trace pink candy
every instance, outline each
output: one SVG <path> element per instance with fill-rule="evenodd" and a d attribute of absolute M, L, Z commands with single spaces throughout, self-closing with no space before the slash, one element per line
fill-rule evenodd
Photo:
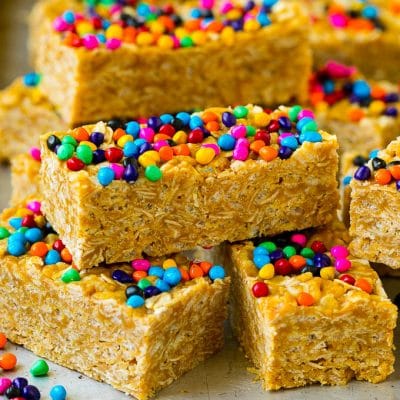
<path fill-rule="evenodd" d="M 202 147 L 207 148 L 212 148 L 217 156 L 218 155 L 219 155 L 221 151 L 219 146 L 217 144 L 211 143 L 206 143 L 202 145 Z"/>
<path fill-rule="evenodd" d="M 159 151 L 162 147 L 169 146 L 168 142 L 165 140 L 160 140 L 158 141 L 153 144 L 153 148 L 155 151 Z"/>
<path fill-rule="evenodd" d="M 11 388 L 12 382 L 10 379 L 6 378 L 0 378 L 0 395 L 6 394 L 5 393 L 10 386 Z"/>
<path fill-rule="evenodd" d="M 307 242 L 307 237 L 303 234 L 293 234 L 290 240 L 294 243 L 298 244 L 302 247 L 305 247 Z"/>
<path fill-rule="evenodd" d="M 346 27 L 348 22 L 348 18 L 345 15 L 341 14 L 331 14 L 330 16 L 329 14 L 329 19 L 332 26 L 336 28 L 344 28 Z"/>
<path fill-rule="evenodd" d="M 54 20 L 53 25 L 53 27 L 55 31 L 60 32 L 64 32 L 68 30 L 69 29 L 69 25 L 62 17 L 58 17 Z"/>
<path fill-rule="evenodd" d="M 220 8 L 220 12 L 224 14 L 230 11 L 234 8 L 234 6 L 231 2 L 227 1 L 223 3 Z"/>
<path fill-rule="evenodd" d="M 293 136 L 293 134 L 289 132 L 284 132 L 280 134 L 278 138 L 278 143 L 280 144 L 282 139 L 284 139 L 286 137 Z"/>
<path fill-rule="evenodd" d="M 132 268 L 137 271 L 145 271 L 147 272 L 151 266 L 151 264 L 148 260 L 142 259 L 136 259 L 131 262 L 131 264 Z"/>
<path fill-rule="evenodd" d="M 146 128 L 141 128 L 139 134 L 139 138 L 144 139 L 149 142 L 153 142 L 154 136 L 155 134 L 153 129 L 148 127 Z"/>
<path fill-rule="evenodd" d="M 328 61 L 325 67 L 326 72 L 328 73 L 330 77 L 335 78 L 346 78 L 351 76 L 356 73 L 357 69 L 353 66 L 347 66 L 334 61 Z"/>
<path fill-rule="evenodd" d="M 298 119 L 300 120 L 307 117 L 310 118 L 315 119 L 315 116 L 312 110 L 306 109 L 302 109 L 298 114 Z"/>
<path fill-rule="evenodd" d="M 106 43 L 106 48 L 110 50 L 115 50 L 121 47 L 122 43 L 123 42 L 119 39 L 113 38 L 109 39 L 108 39 Z"/>
<path fill-rule="evenodd" d="M 330 251 L 333 257 L 337 259 L 342 259 L 346 258 L 349 254 L 349 253 L 348 249 L 344 246 L 336 245 L 338 246 L 333 246 Z"/>
<path fill-rule="evenodd" d="M 98 47 L 99 45 L 99 41 L 96 35 L 90 34 L 88 34 L 84 36 L 82 40 L 83 44 L 88 50 L 92 50 Z"/>
<path fill-rule="evenodd" d="M 339 273 L 342 273 L 348 271 L 351 267 L 351 261 L 345 258 L 341 259 L 337 259 L 334 264 L 336 269 Z"/>
<path fill-rule="evenodd" d="M 245 138 L 239 138 L 233 151 L 233 156 L 232 154 L 233 159 L 237 160 L 244 161 L 248 158 L 249 154 L 249 141 Z"/>
<path fill-rule="evenodd" d="M 246 126 L 242 125 L 236 125 L 238 126 L 233 126 L 231 129 L 231 134 L 235 139 L 244 138 L 246 137 L 247 133 L 247 131 Z"/>
<path fill-rule="evenodd" d="M 212 9 L 214 5 L 214 0 L 200 0 L 200 6 L 203 8 L 208 9 Z"/>
<path fill-rule="evenodd" d="M 33 147 L 30 150 L 30 154 L 33 159 L 39 162 L 41 161 L 41 152 L 39 148 Z"/>
<path fill-rule="evenodd" d="M 122 165 L 116 164 L 111 164 L 110 166 L 113 171 L 114 171 L 115 175 L 115 179 L 118 180 L 122 179 L 122 177 L 124 173 L 124 167 Z"/>
<path fill-rule="evenodd" d="M 31 211 L 36 214 L 39 214 L 41 210 L 41 203 L 37 201 L 32 201 L 27 204 L 27 208 Z"/>

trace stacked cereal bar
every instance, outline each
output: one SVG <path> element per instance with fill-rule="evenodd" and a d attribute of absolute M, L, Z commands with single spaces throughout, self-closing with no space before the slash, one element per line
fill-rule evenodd
<path fill-rule="evenodd" d="M 226 240 L 232 241 L 241 240 L 265 234 L 273 235 L 285 231 L 322 225 L 330 221 L 336 213 L 338 198 L 336 176 L 338 163 L 336 138 L 318 129 L 312 111 L 296 106 L 290 108 L 282 107 L 273 111 L 250 105 L 231 108 L 215 108 L 191 114 L 181 112 L 175 117 L 168 114 L 118 125 L 115 121 L 82 127 L 66 132 L 48 133 L 41 138 L 42 152 L 41 180 L 45 214 L 72 253 L 77 267 L 81 270 L 98 264 L 128 261 L 144 252 L 152 257 L 202 246 L 216 245 Z"/>
<path fill-rule="evenodd" d="M 232 281 L 232 326 L 248 358 L 252 361 L 265 388 L 271 390 L 297 387 L 314 383 L 341 385 L 354 378 L 375 383 L 382 381 L 393 371 L 394 358 L 393 351 L 393 331 L 396 325 L 397 309 L 387 297 L 378 276 L 365 260 L 350 257 L 346 244 L 347 236 L 343 226 L 336 224 L 313 231 L 298 232 L 255 242 L 246 242 L 228 246 L 230 270 Z"/>
<path fill-rule="evenodd" d="M 341 153 L 350 152 L 368 153 L 373 150 L 383 148 L 392 140 L 400 134 L 400 96 L 398 86 L 384 81 L 372 82 L 365 80 L 357 71 L 355 67 L 351 67 L 331 61 L 312 74 L 310 85 L 310 101 L 315 110 L 317 121 L 324 128 L 337 135 Z"/>
<path fill-rule="evenodd" d="M 8 87 L 0 92 L 0 140 L 2 144 L 0 148 L 0 161 L 5 161 L 10 159 L 20 153 L 24 153 L 32 146 L 37 145 L 39 135 L 50 130 L 59 129 L 67 129 L 68 126 L 63 121 L 57 113 L 55 108 L 49 101 L 42 91 L 40 82 L 41 76 L 35 73 L 31 73 L 17 79 Z"/>
<path fill-rule="evenodd" d="M 21 344 L 41 356 L 110 384 L 116 388 L 141 400 L 147 399 L 208 357 L 222 348 L 224 340 L 224 321 L 227 315 L 227 302 L 229 282 L 222 267 L 208 262 L 190 261 L 179 254 L 173 258 L 151 259 L 137 259 L 125 264 L 95 268 L 79 273 L 74 267 L 71 255 L 41 212 L 41 202 L 30 198 L 16 207 L 2 212 L 0 232 L 0 299 L 1 329 L 14 343 Z"/>
<path fill-rule="evenodd" d="M 129 0 L 112 0 L 93 6 L 81 1 L 44 0 L 38 3 L 31 18 L 31 48 L 35 66 L 43 75 L 43 86 L 51 101 L 58 106 L 63 119 L 73 125 L 119 117 L 128 118 L 228 104 L 244 104 L 251 102 L 273 105 L 285 103 L 295 99 L 303 102 L 307 96 L 307 81 L 311 66 L 311 54 L 309 42 L 309 19 L 299 4 L 274 0 L 265 1 L 265 5 L 256 5 L 253 1 L 244 5 L 229 1 L 201 1 L 199 6 L 177 5 L 155 6 L 142 2 L 135 8 Z"/>
<path fill-rule="evenodd" d="M 350 233 L 352 240 L 350 247 L 353 254 L 373 262 L 383 263 L 394 269 L 400 268 L 400 239 L 398 233 L 400 229 L 398 215 L 400 204 L 399 192 L 400 188 L 400 139 L 396 139 L 388 145 L 386 149 L 381 151 L 365 165 L 359 167 L 355 172 L 350 184 L 351 188 L 350 221 Z"/>
<path fill-rule="evenodd" d="M 311 41 L 315 64 L 319 67 L 325 64 L 328 60 L 333 59 L 351 65 L 356 65 L 367 77 L 375 79 L 383 79 L 395 82 L 400 81 L 400 72 L 396 62 L 400 57 L 400 45 L 398 39 L 400 32 L 400 7 L 385 1 L 380 5 L 368 0 L 356 0 L 352 1 L 342 0 L 320 0 L 309 2 L 314 21 L 311 36 Z"/>

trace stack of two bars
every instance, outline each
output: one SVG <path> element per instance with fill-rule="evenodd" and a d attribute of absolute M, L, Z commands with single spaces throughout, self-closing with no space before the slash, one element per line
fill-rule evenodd
<path fill-rule="evenodd" d="M 108 383 L 144 400 L 222 347 L 229 283 L 232 279 L 233 327 L 247 355 L 255 364 L 268 389 L 301 386 L 309 383 L 342 384 L 354 377 L 378 383 L 393 371 L 392 341 L 397 311 L 387 298 L 377 275 L 365 261 L 351 258 L 346 249 L 347 235 L 335 220 L 338 198 L 336 177 L 338 166 L 336 138 L 318 129 L 312 111 L 296 106 L 272 110 L 252 105 L 229 108 L 210 108 L 200 112 L 164 114 L 165 108 L 194 107 L 194 103 L 170 104 L 164 99 L 157 107 L 139 111 L 160 115 L 123 123 L 116 119 L 43 135 L 41 141 L 40 193 L 3 213 L 0 248 L 0 308 L 3 318 L 1 328 L 11 340 L 61 364 Z M 213 82 L 207 88 L 224 97 L 211 97 L 206 93 L 193 100 L 206 107 L 207 100 L 217 103 L 256 100 L 272 103 L 304 98 L 310 65 L 306 32 L 290 11 L 293 4 L 258 12 L 257 23 L 243 24 L 243 29 L 216 28 L 208 33 L 214 40 L 188 48 L 165 49 L 168 38 L 157 38 L 158 48 L 149 47 L 160 62 L 175 51 L 194 58 L 209 55 L 219 36 L 234 38 L 228 62 L 250 59 L 250 65 L 239 65 L 226 90 Z M 63 116 L 70 116 L 70 122 L 130 115 L 109 92 L 124 94 L 127 88 L 111 83 L 108 67 L 132 59 L 130 54 L 151 37 L 134 35 L 134 44 L 96 32 L 79 35 L 80 29 L 63 29 L 75 23 L 76 13 L 68 12 L 55 24 L 63 34 L 57 37 L 44 26 L 35 32 L 38 58 L 58 48 L 67 67 L 73 65 Z M 225 246 L 231 279 L 220 265 L 168 254 L 263 236 L 274 238 Z M 301 70 L 280 53 L 268 61 L 270 70 L 260 68 L 253 57 L 262 57 L 264 46 L 251 51 L 251 46 L 258 34 L 262 43 L 269 43 L 270 58 L 277 44 L 300 52 Z M 49 95 L 59 99 L 65 71 L 49 59 L 42 65 Z M 187 25 L 190 36 L 177 31 L 172 43 L 187 44 L 202 35 L 194 34 Z M 246 92 L 253 69 L 265 71 L 259 77 L 264 87 L 254 84 L 254 95 Z M 92 76 L 93 69 L 104 67 L 104 79 L 96 86 L 102 74 Z M 281 63 L 277 68 L 286 79 L 277 79 L 272 62 Z M 236 58 L 234 51 L 242 42 L 249 47 L 241 48 Z M 131 91 L 124 103 L 137 96 Z M 138 70 L 127 64 L 125 71 Z M 153 76 L 148 70 L 143 79 Z M 218 83 L 223 85 L 225 72 Z"/>

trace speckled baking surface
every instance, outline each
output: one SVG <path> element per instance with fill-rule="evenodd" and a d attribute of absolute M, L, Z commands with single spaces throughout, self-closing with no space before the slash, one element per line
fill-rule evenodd
<path fill-rule="evenodd" d="M 163 400 L 229 400 L 233 399 L 248 400 L 369 400 L 393 400 L 400 399 L 400 363 L 396 362 L 396 370 L 389 380 L 377 385 L 361 382 L 351 382 L 347 387 L 323 387 L 316 385 L 302 389 L 289 390 L 272 393 L 264 392 L 259 383 L 254 381 L 254 376 L 246 370 L 250 366 L 239 349 L 228 327 L 226 333 L 226 345 L 223 351 L 195 369 L 161 392 L 156 399 Z M 51 371 L 48 378 L 32 378 L 32 383 L 37 386 L 42 392 L 44 400 L 51 398 L 47 395 L 54 384 L 62 384 L 67 388 L 69 400 L 99 400 L 120 400 L 128 398 L 123 394 L 114 390 L 110 386 L 96 382 L 77 373 L 50 363 Z M 19 365 L 14 374 L 6 374 L 6 376 L 29 376 L 29 368 L 37 357 L 32 353 L 12 344 L 8 344 L 7 350 L 14 352 L 18 356 Z M 9 171 L 8 167 L 0 167 L 0 208 L 7 206 L 10 194 Z M 384 284 L 386 289 L 392 298 L 400 291 L 400 280 L 386 278 Z M 397 332 L 395 345 L 399 348 L 399 332 Z M 400 357 L 399 349 L 396 357 Z"/>

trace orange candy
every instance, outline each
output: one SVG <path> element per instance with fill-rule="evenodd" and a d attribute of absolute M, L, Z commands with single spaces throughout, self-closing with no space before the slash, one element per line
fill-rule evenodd
<path fill-rule="evenodd" d="M 117 128 L 113 134 L 113 139 L 114 141 L 118 141 L 121 137 L 125 135 L 126 133 L 123 129 L 119 128 Z"/>
<path fill-rule="evenodd" d="M 204 276 L 204 272 L 202 268 L 197 264 L 192 264 L 190 267 L 189 272 L 189 276 L 190 274 L 191 279 L 199 278 Z"/>
<path fill-rule="evenodd" d="M 386 91 L 381 87 L 377 85 L 373 85 L 371 89 L 371 97 L 378 100 L 382 100 L 385 96 L 386 95 Z"/>
<path fill-rule="evenodd" d="M 299 306 L 312 306 L 315 302 L 315 301 L 314 297 L 310 294 L 305 292 L 301 292 L 297 297 L 296 299 Z"/>
<path fill-rule="evenodd" d="M 0 349 L 4 349 L 5 346 L 7 342 L 7 337 L 4 335 L 6 334 L 0 333 Z"/>
<path fill-rule="evenodd" d="M 189 272 L 184 268 L 180 267 L 179 270 L 181 272 L 182 280 L 183 281 L 185 282 L 190 280 Z"/>
<path fill-rule="evenodd" d="M 165 134 L 159 133 L 154 136 L 153 141 L 156 142 L 162 140 L 167 140 L 171 139 L 171 137 Z"/>
<path fill-rule="evenodd" d="M 0 368 L 2 368 L 4 370 L 11 370 L 15 367 L 17 363 L 17 359 L 15 355 L 11 353 L 3 353 L 0 357 Z"/>
<path fill-rule="evenodd" d="M 89 133 L 84 128 L 80 127 L 73 130 L 73 136 L 78 142 L 87 141 L 89 140 Z"/>
<path fill-rule="evenodd" d="M 206 125 L 206 129 L 210 131 L 211 132 L 215 132 L 220 130 L 220 125 L 218 121 L 209 121 Z"/>
<path fill-rule="evenodd" d="M 258 153 L 259 153 L 260 149 L 265 146 L 265 142 L 262 140 L 256 140 L 250 144 L 250 148 L 253 152 Z"/>
<path fill-rule="evenodd" d="M 138 282 L 143 278 L 147 277 L 148 275 L 146 271 L 142 271 L 138 270 L 138 271 L 133 272 L 132 276 L 135 281 Z"/>
<path fill-rule="evenodd" d="M 297 270 L 301 269 L 302 268 L 306 265 L 306 260 L 303 256 L 299 255 L 294 255 L 289 258 L 289 262 L 294 269 Z"/>
<path fill-rule="evenodd" d="M 63 261 L 67 263 L 71 263 L 72 261 L 72 256 L 68 249 L 66 248 L 64 248 L 61 252 L 61 257 Z"/>
<path fill-rule="evenodd" d="M 34 256 L 43 257 L 41 258 L 45 257 L 49 250 L 47 244 L 44 242 L 37 242 L 33 244 L 30 249 L 30 255 Z"/>
<path fill-rule="evenodd" d="M 361 289 L 366 292 L 366 293 L 371 294 L 373 290 L 373 288 L 369 281 L 363 278 L 358 278 L 360 279 L 357 279 L 354 285 L 355 286 Z"/>
<path fill-rule="evenodd" d="M 393 165 L 389 167 L 389 170 L 392 176 L 395 180 L 400 180 L 400 165 Z"/>
<path fill-rule="evenodd" d="M 180 144 L 178 145 L 173 147 L 173 151 L 175 155 L 188 156 L 190 156 L 190 150 L 187 144 Z"/>
<path fill-rule="evenodd" d="M 220 32 L 225 27 L 222 22 L 217 20 L 214 20 L 208 24 L 206 30 L 210 32 Z"/>
<path fill-rule="evenodd" d="M 199 264 L 202 269 L 203 270 L 205 274 L 209 274 L 208 273 L 212 266 L 212 263 L 204 261 L 203 262 L 199 262 L 201 263 Z"/>
<path fill-rule="evenodd" d="M 375 182 L 376 182 L 381 185 L 385 185 L 390 183 L 392 179 L 392 175 L 390 171 L 382 168 L 382 169 L 377 170 L 375 173 Z"/>
<path fill-rule="evenodd" d="M 259 150 L 259 155 L 266 161 L 271 161 L 275 159 L 278 155 L 278 151 L 274 148 L 270 146 L 265 146 L 260 149 Z"/>
<path fill-rule="evenodd" d="M 359 31 L 370 31 L 374 29 L 374 27 L 373 23 L 369 20 L 361 18 L 355 18 L 349 20 L 348 25 L 347 24 L 348 29 L 351 29 Z"/>
<path fill-rule="evenodd" d="M 123 32 L 123 41 L 129 43 L 135 43 L 135 41 L 137 33 L 135 28 L 130 26 L 128 27 L 126 27 Z"/>
<path fill-rule="evenodd" d="M 358 108 L 355 108 L 350 110 L 348 115 L 350 120 L 353 122 L 359 122 L 365 115 L 364 111 L 363 110 Z"/>
<path fill-rule="evenodd" d="M 207 124 L 209 122 L 214 121 L 218 121 L 218 115 L 213 112 L 209 111 L 205 111 L 202 115 L 201 117 L 203 121 Z"/>
<path fill-rule="evenodd" d="M 172 159 L 174 155 L 174 152 L 172 148 L 168 146 L 164 146 L 160 148 L 159 151 L 160 160 L 164 162 L 168 161 Z"/>

